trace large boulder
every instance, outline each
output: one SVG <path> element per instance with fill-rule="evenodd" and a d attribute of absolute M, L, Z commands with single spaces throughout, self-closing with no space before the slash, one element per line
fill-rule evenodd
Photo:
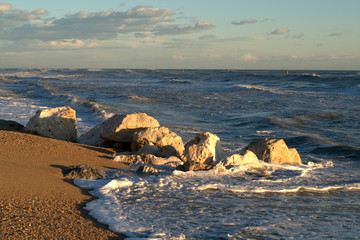
<path fill-rule="evenodd" d="M 88 132 L 80 136 L 78 140 L 79 143 L 96 146 L 102 146 L 105 141 L 110 142 L 131 143 L 133 140 L 133 136 L 135 132 L 148 128 L 153 127 L 159 127 L 159 122 L 155 119 L 151 117 L 144 113 L 132 113 L 134 114 L 122 115 L 115 115 L 98 125 L 93 128 Z"/>
<path fill-rule="evenodd" d="M 162 156 L 167 157 L 171 155 L 177 156 L 179 157 L 183 155 L 184 149 L 184 145 L 181 137 L 175 133 L 170 131 L 167 127 L 152 127 L 135 133 L 131 147 L 132 147 L 132 151 L 137 151 L 145 145 L 151 143 L 155 145 L 158 149 L 164 148 L 161 152 L 163 153 Z"/>
<path fill-rule="evenodd" d="M 104 142 L 105 141 L 101 138 L 99 133 L 102 126 L 102 124 L 99 124 L 94 127 L 87 132 L 81 135 L 77 140 L 78 143 L 94 146 L 102 146 Z"/>
<path fill-rule="evenodd" d="M 295 148 L 289 149 L 283 139 L 278 140 L 276 139 L 264 139 L 255 141 L 246 146 L 244 150 L 249 150 L 253 152 L 257 157 L 257 158 L 266 162 L 281 164 L 301 164 L 301 159 L 296 149 Z"/>
<path fill-rule="evenodd" d="M 264 166 L 258 159 L 256 155 L 252 152 L 248 150 L 242 155 L 238 154 L 234 154 L 222 160 L 221 163 L 224 166 L 244 166 L 252 168 L 263 168 Z"/>
<path fill-rule="evenodd" d="M 160 125 L 158 121 L 154 117 L 149 116 L 145 113 L 132 113 L 134 114 L 120 115 L 116 115 L 106 121 L 101 129 L 99 133 L 101 138 L 108 141 L 117 142 L 121 142 L 130 143 L 133 141 L 133 137 L 134 133 L 146 128 L 159 127 Z"/>
<path fill-rule="evenodd" d="M 62 107 L 38 110 L 35 115 L 29 121 L 26 126 L 26 130 L 30 132 L 41 136 L 46 137 L 67 141 L 75 142 L 77 138 L 77 131 L 76 114 L 75 110 L 71 109 L 70 107 L 66 106 L 67 107 Z"/>
<path fill-rule="evenodd" d="M 224 158 L 225 154 L 222 148 L 219 137 L 211 133 L 208 132 L 197 135 L 195 139 L 190 141 L 186 144 L 183 158 L 185 162 L 184 166 L 186 171 L 191 170 L 207 170 L 211 168 L 216 164 L 222 159 Z"/>

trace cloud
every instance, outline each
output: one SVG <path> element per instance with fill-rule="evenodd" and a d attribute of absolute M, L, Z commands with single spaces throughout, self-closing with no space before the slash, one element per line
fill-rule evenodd
<path fill-rule="evenodd" d="M 246 20 L 238 21 L 232 21 L 231 24 L 236 25 L 252 24 L 254 24 L 258 22 L 256 19 L 244 19 Z"/>
<path fill-rule="evenodd" d="M 66 39 L 62 40 L 54 41 L 43 42 L 39 42 L 33 46 L 38 47 L 52 49 L 72 49 L 85 48 L 83 47 L 90 48 L 95 47 L 98 45 L 94 43 L 89 43 L 89 44 L 82 40 L 76 39 Z"/>
<path fill-rule="evenodd" d="M 35 22 L 33 21 L 41 20 L 44 22 L 47 20 L 42 17 L 48 15 L 48 11 L 44 9 L 40 8 L 37 9 L 31 12 L 29 12 L 26 10 L 12 9 L 11 5 L 7 3 L 0 3 L 0 32 L 1 34 L 1 29 L 16 27 L 20 26 L 24 24 L 29 24 Z"/>
<path fill-rule="evenodd" d="M 30 12 L 19 10 L 12 10 L 0 15 L 0 26 L 7 26 L 5 27 L 0 27 L 0 39 L 15 41 L 21 39 L 48 41 L 56 41 L 68 39 L 91 40 L 89 39 L 107 40 L 116 38 L 120 34 L 139 34 L 143 33 L 157 35 L 176 35 L 192 33 L 204 31 L 215 27 L 209 22 L 198 21 L 194 23 L 185 23 L 179 24 L 172 18 L 176 13 L 169 9 L 161 9 L 148 6 L 137 6 L 126 11 L 87 12 L 83 11 L 73 14 L 68 14 L 61 18 L 57 19 L 46 19 L 42 18 L 49 13 L 44 9 L 40 9 Z"/>
<path fill-rule="evenodd" d="M 277 29 L 270 33 L 270 34 L 275 35 L 286 34 L 290 32 L 290 30 L 288 29 L 284 29 L 281 28 Z"/>
<path fill-rule="evenodd" d="M 342 35 L 342 33 L 340 32 L 335 32 L 328 35 L 331 37 L 338 37 Z"/>
<path fill-rule="evenodd" d="M 211 34 L 207 35 L 203 35 L 199 37 L 199 40 L 211 40 L 216 39 L 216 36 Z"/>
<path fill-rule="evenodd" d="M 198 21 L 198 22 L 191 24 L 175 24 L 158 26 L 158 28 L 154 29 L 154 34 L 157 35 L 175 35 L 192 33 L 199 32 L 206 30 L 208 30 L 214 27 L 211 23 Z"/>
<path fill-rule="evenodd" d="M 8 3 L 2 2 L 0 4 L 0 13 L 6 12 L 11 10 L 12 9 L 12 5 Z"/>
<path fill-rule="evenodd" d="M 187 57 L 180 55 L 174 55 L 173 54 L 172 59 L 176 60 L 183 61 L 187 59 Z"/>
<path fill-rule="evenodd" d="M 249 62 L 255 62 L 259 60 L 258 57 L 254 56 L 253 54 L 247 53 L 245 54 L 244 55 L 240 57 L 240 61 L 241 60 Z"/>

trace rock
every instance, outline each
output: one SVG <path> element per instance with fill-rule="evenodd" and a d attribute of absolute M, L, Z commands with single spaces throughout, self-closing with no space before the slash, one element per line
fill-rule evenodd
<path fill-rule="evenodd" d="M 211 133 L 208 132 L 197 135 L 195 139 L 187 143 L 185 147 L 184 157 L 184 161 L 189 164 L 199 163 L 201 164 L 205 164 L 210 166 L 217 163 L 222 159 L 223 159 L 225 155 L 221 145 L 219 137 Z"/>
<path fill-rule="evenodd" d="M 185 171 L 193 171 L 208 170 L 212 169 L 215 165 L 216 164 L 209 164 L 203 163 L 192 161 L 188 162 L 186 162 L 182 165 L 178 165 L 176 168 L 176 170 Z"/>
<path fill-rule="evenodd" d="M 103 123 L 99 133 L 101 138 L 107 141 L 131 143 L 133 141 L 133 137 L 134 133 L 140 130 L 153 127 L 158 127 L 160 126 L 158 121 L 152 117 L 151 117 L 144 113 L 132 113 L 134 114 L 120 115 L 116 115 L 109 119 Z"/>
<path fill-rule="evenodd" d="M 174 156 L 170 156 L 172 157 L 167 158 L 165 163 L 162 165 L 174 168 L 178 167 L 179 165 L 183 165 L 183 162 L 178 158 Z"/>
<path fill-rule="evenodd" d="M 136 153 L 140 155 L 143 154 L 148 154 L 157 155 L 158 153 L 158 149 L 154 144 L 150 142 L 151 143 L 148 143 L 140 149 L 140 150 Z"/>
<path fill-rule="evenodd" d="M 133 151 L 137 151 L 146 144 L 150 142 L 156 145 L 157 141 L 162 138 L 166 135 L 170 133 L 169 129 L 165 127 L 157 127 L 153 128 L 148 128 L 144 130 L 136 132 L 133 139 L 132 145 L 132 149 Z"/>
<path fill-rule="evenodd" d="M 81 164 L 83 165 L 71 166 L 67 168 L 63 171 L 65 177 L 73 179 L 78 179 L 82 178 L 89 179 L 95 179 L 104 178 L 106 177 L 106 173 L 102 170 L 100 170 L 86 164 Z"/>
<path fill-rule="evenodd" d="M 0 119 L 0 130 L 15 131 L 22 131 L 24 130 L 24 126 L 19 123 L 15 122 L 16 121 L 4 120 Z"/>
<path fill-rule="evenodd" d="M 134 138 L 132 144 L 132 150 L 137 151 L 143 146 L 150 142 L 154 144 L 158 149 L 162 148 L 166 146 L 172 146 L 175 152 L 170 153 L 174 156 L 182 156 L 184 149 L 184 145 L 180 136 L 175 133 L 170 131 L 167 127 L 157 127 L 155 128 L 149 128 L 142 131 L 137 132 L 134 134 Z M 169 149 L 171 148 L 167 148 L 167 152 L 166 154 L 170 154 Z M 163 152 L 165 155 L 165 148 Z"/>
<path fill-rule="evenodd" d="M 117 162 L 121 162 L 126 164 L 130 164 L 142 161 L 142 157 L 139 155 L 116 155 L 112 160 Z"/>
<path fill-rule="evenodd" d="M 153 167 L 146 165 L 142 166 L 141 166 L 137 169 L 136 173 L 139 175 L 158 175 L 158 170 Z"/>
<path fill-rule="evenodd" d="M 101 128 L 101 124 L 99 124 L 91 129 L 87 132 L 81 135 L 77 140 L 78 143 L 94 146 L 103 146 L 105 142 L 102 138 L 101 138 L 99 133 Z"/>
<path fill-rule="evenodd" d="M 301 159 L 296 149 L 295 148 L 289 149 L 283 139 L 278 140 L 274 139 L 264 139 L 262 140 L 255 141 L 246 146 L 244 150 L 249 150 L 253 152 L 257 157 L 257 158 L 262 160 L 266 162 L 281 164 L 301 164 Z"/>
<path fill-rule="evenodd" d="M 137 163 L 143 163 L 158 166 L 165 166 L 174 168 L 178 166 L 178 165 L 182 165 L 183 163 L 180 159 L 174 156 L 167 158 L 163 158 L 150 154 L 144 154 L 140 155 L 118 155 L 113 158 L 114 161 L 120 162 L 128 164 Z"/>
<path fill-rule="evenodd" d="M 263 168 L 264 166 L 258 159 L 256 155 L 252 152 L 248 150 L 246 150 L 244 155 L 237 154 L 233 154 L 233 155 L 221 161 L 221 164 L 224 166 L 237 166 L 241 165 L 253 168 Z"/>
<path fill-rule="evenodd" d="M 75 110 L 71 109 L 70 107 L 66 106 L 67 107 L 62 107 L 38 110 L 35 115 L 29 121 L 26 126 L 26 130 L 30 132 L 41 136 L 46 137 L 67 141 L 75 142 L 77 138 L 77 131 L 76 114 Z"/>
<path fill-rule="evenodd" d="M 144 113 L 133 113 L 135 114 L 121 115 L 115 115 L 98 125 L 94 127 L 88 132 L 82 135 L 78 140 L 79 143 L 95 146 L 102 146 L 106 145 L 108 146 L 115 142 L 128 143 L 132 143 L 134 133 L 140 130 L 151 127 L 159 127 L 158 121 Z M 147 142 L 140 147 L 135 151 L 138 151 L 142 146 L 146 145 Z"/>
<path fill-rule="evenodd" d="M 173 146 L 169 145 L 168 145 L 161 147 L 158 151 L 158 156 L 161 157 L 167 158 L 173 156 L 177 156 L 178 154 L 176 150 Z"/>

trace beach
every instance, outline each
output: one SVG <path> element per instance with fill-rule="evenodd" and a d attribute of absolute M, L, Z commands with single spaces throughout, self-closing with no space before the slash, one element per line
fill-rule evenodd
<path fill-rule="evenodd" d="M 123 239 L 124 235 L 108 231 L 107 226 L 99 223 L 86 212 L 83 208 L 86 203 L 94 199 L 88 192 L 73 185 L 73 180 L 64 178 L 62 172 L 63 167 L 87 163 L 95 168 L 106 169 L 124 167 L 123 165 L 111 161 L 112 151 L 108 149 L 93 147 L 51 139 L 20 132 L 0 130 L 0 227 L 1 239 Z"/>

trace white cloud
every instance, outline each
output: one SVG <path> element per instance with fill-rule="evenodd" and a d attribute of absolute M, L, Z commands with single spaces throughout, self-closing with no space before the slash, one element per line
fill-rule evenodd
<path fill-rule="evenodd" d="M 273 35 L 286 34 L 291 31 L 288 29 L 284 29 L 280 28 L 278 29 L 277 29 L 270 33 Z"/>
<path fill-rule="evenodd" d="M 35 45 L 36 47 L 54 49 L 69 49 L 88 48 L 96 47 L 99 46 L 95 43 L 86 43 L 85 41 L 77 39 L 63 39 L 65 40 L 51 41 L 43 42 L 39 42 L 36 44 Z"/>
<path fill-rule="evenodd" d="M 2 12 L 6 12 L 11 10 L 12 9 L 12 5 L 8 3 L 4 2 L 1 2 L 0 5 L 0 13 Z"/>
<path fill-rule="evenodd" d="M 256 19 L 244 19 L 246 20 L 239 21 L 235 21 L 231 22 L 231 24 L 236 25 L 252 24 L 254 24 L 258 22 Z"/>
<path fill-rule="evenodd" d="M 240 61 L 241 60 L 249 62 L 255 62 L 259 60 L 260 59 L 252 54 L 248 53 L 247 53 L 245 54 L 244 55 L 240 57 Z"/>

